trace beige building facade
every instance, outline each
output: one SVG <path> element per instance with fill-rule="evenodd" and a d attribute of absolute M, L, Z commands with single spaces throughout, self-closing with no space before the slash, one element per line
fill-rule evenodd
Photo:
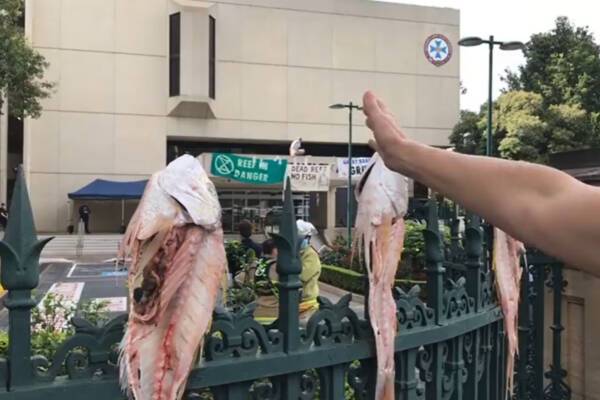
<path fill-rule="evenodd" d="M 121 181 L 145 179 L 175 156 L 193 148 L 234 153 L 251 145 L 255 154 L 277 154 L 299 136 L 313 148 L 328 146 L 343 157 L 348 139 L 348 112 L 327 108 L 332 103 L 351 101 L 360 105 L 363 92 L 370 88 L 385 100 L 409 136 L 435 146 L 445 146 L 459 113 L 459 11 L 361 0 L 217 0 L 209 2 L 190 0 L 26 0 L 25 30 L 33 45 L 50 63 L 46 78 L 57 83 L 52 97 L 43 102 L 43 114 L 38 120 L 25 120 L 22 126 L 22 162 L 26 172 L 38 230 L 64 232 L 73 221 L 73 205 L 66 195 L 97 178 Z M 91 224 L 93 231 L 114 231 L 120 226 L 120 204 L 93 203 Z M 361 113 L 354 113 L 353 140 L 364 153 L 369 134 Z M 1 195 L 5 200 L 11 170 L 7 146 L 1 145 Z M 444 38 L 441 58 L 445 62 L 438 64 L 431 36 Z M 8 127 L 5 117 L 0 143 L 6 142 Z M 129 216 L 136 203 L 127 203 L 126 212 Z M 243 190 L 264 190 L 255 186 Z"/>

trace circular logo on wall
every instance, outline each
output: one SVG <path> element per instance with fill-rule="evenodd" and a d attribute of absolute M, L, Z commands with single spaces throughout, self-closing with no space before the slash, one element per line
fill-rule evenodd
<path fill-rule="evenodd" d="M 441 34 L 433 34 L 426 39 L 424 47 L 424 52 L 426 57 L 430 62 L 436 66 L 440 66 L 448 62 L 452 55 L 452 47 L 449 40 L 445 36 Z"/>

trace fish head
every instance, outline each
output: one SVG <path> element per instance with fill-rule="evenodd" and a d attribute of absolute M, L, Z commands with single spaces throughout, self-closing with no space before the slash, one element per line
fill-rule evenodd
<path fill-rule="evenodd" d="M 388 245 L 391 241 L 392 227 L 397 220 L 402 220 L 408 209 L 408 181 L 406 177 L 387 168 L 379 155 L 375 153 L 356 186 L 355 193 L 358 204 L 355 226 L 355 241 L 359 242 L 359 251 L 364 252 L 366 265 L 370 268 L 371 259 L 370 254 L 371 244 L 377 240 L 381 245 L 381 249 L 385 254 Z M 402 242 L 394 244 L 401 246 Z M 400 237 L 393 240 L 402 240 Z"/>
<path fill-rule="evenodd" d="M 221 219 L 221 209 L 214 184 L 210 180 L 198 160 L 192 156 L 184 155 L 171 162 L 166 168 L 152 175 L 147 184 L 137 209 L 128 227 L 127 242 L 130 243 L 130 239 L 145 240 L 151 237 L 161 230 L 190 223 L 212 230 L 220 227 Z"/>
<path fill-rule="evenodd" d="M 158 180 L 160 187 L 180 205 L 180 212 L 179 219 L 189 223 L 193 223 L 210 230 L 220 227 L 221 219 L 221 209 L 216 190 L 214 185 L 207 175 L 198 159 L 188 155 L 184 155 L 174 160 L 162 171 L 159 174 Z"/>
<path fill-rule="evenodd" d="M 387 218 L 395 219 L 404 217 L 407 211 L 408 205 L 408 179 L 402 175 L 387 168 L 379 155 L 375 153 L 355 188 L 355 196 L 358 202 L 357 219 L 357 226 L 369 224 L 379 225 L 382 219 Z"/>
<path fill-rule="evenodd" d="M 130 225 L 136 230 L 135 234 L 135 238 L 139 240 L 144 240 L 149 238 L 161 230 L 166 229 L 172 226 L 178 212 L 178 205 L 169 195 L 162 190 L 158 183 L 158 173 L 155 173 L 149 180 L 144 191 L 142 198 Z"/>

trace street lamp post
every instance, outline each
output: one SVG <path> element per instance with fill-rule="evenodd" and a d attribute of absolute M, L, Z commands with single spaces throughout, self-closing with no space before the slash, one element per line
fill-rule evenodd
<path fill-rule="evenodd" d="M 352 176 L 351 172 L 352 156 L 352 117 L 353 109 L 362 110 L 362 107 L 351 102 L 347 104 L 338 103 L 330 105 L 329 108 L 334 109 L 342 109 L 347 108 L 349 111 L 349 128 L 348 151 L 348 176 L 347 199 L 347 245 L 349 249 L 351 246 L 351 217 L 352 205 L 351 201 L 352 191 Z"/>
<path fill-rule="evenodd" d="M 488 88 L 487 119 L 488 130 L 487 135 L 486 152 L 487 156 L 492 156 L 492 94 L 493 60 L 493 51 L 494 45 L 499 45 L 501 50 L 522 50 L 526 46 L 521 42 L 517 41 L 503 42 L 494 40 L 494 36 L 492 34 L 487 41 L 478 37 L 467 37 L 459 40 L 458 45 L 467 47 L 476 46 L 483 44 L 488 44 L 489 48 L 489 65 Z"/>

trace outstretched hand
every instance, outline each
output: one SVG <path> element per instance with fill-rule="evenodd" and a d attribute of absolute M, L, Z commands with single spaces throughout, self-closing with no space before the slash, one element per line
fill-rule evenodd
<path fill-rule="evenodd" d="M 388 168 L 395 170 L 400 170 L 401 166 L 394 162 L 394 150 L 403 145 L 404 141 L 409 140 L 397 125 L 393 116 L 388 110 L 384 103 L 368 90 L 363 97 L 363 111 L 367 118 L 366 125 L 374 132 L 374 139 L 369 139 L 369 146 L 379 153 Z"/>

